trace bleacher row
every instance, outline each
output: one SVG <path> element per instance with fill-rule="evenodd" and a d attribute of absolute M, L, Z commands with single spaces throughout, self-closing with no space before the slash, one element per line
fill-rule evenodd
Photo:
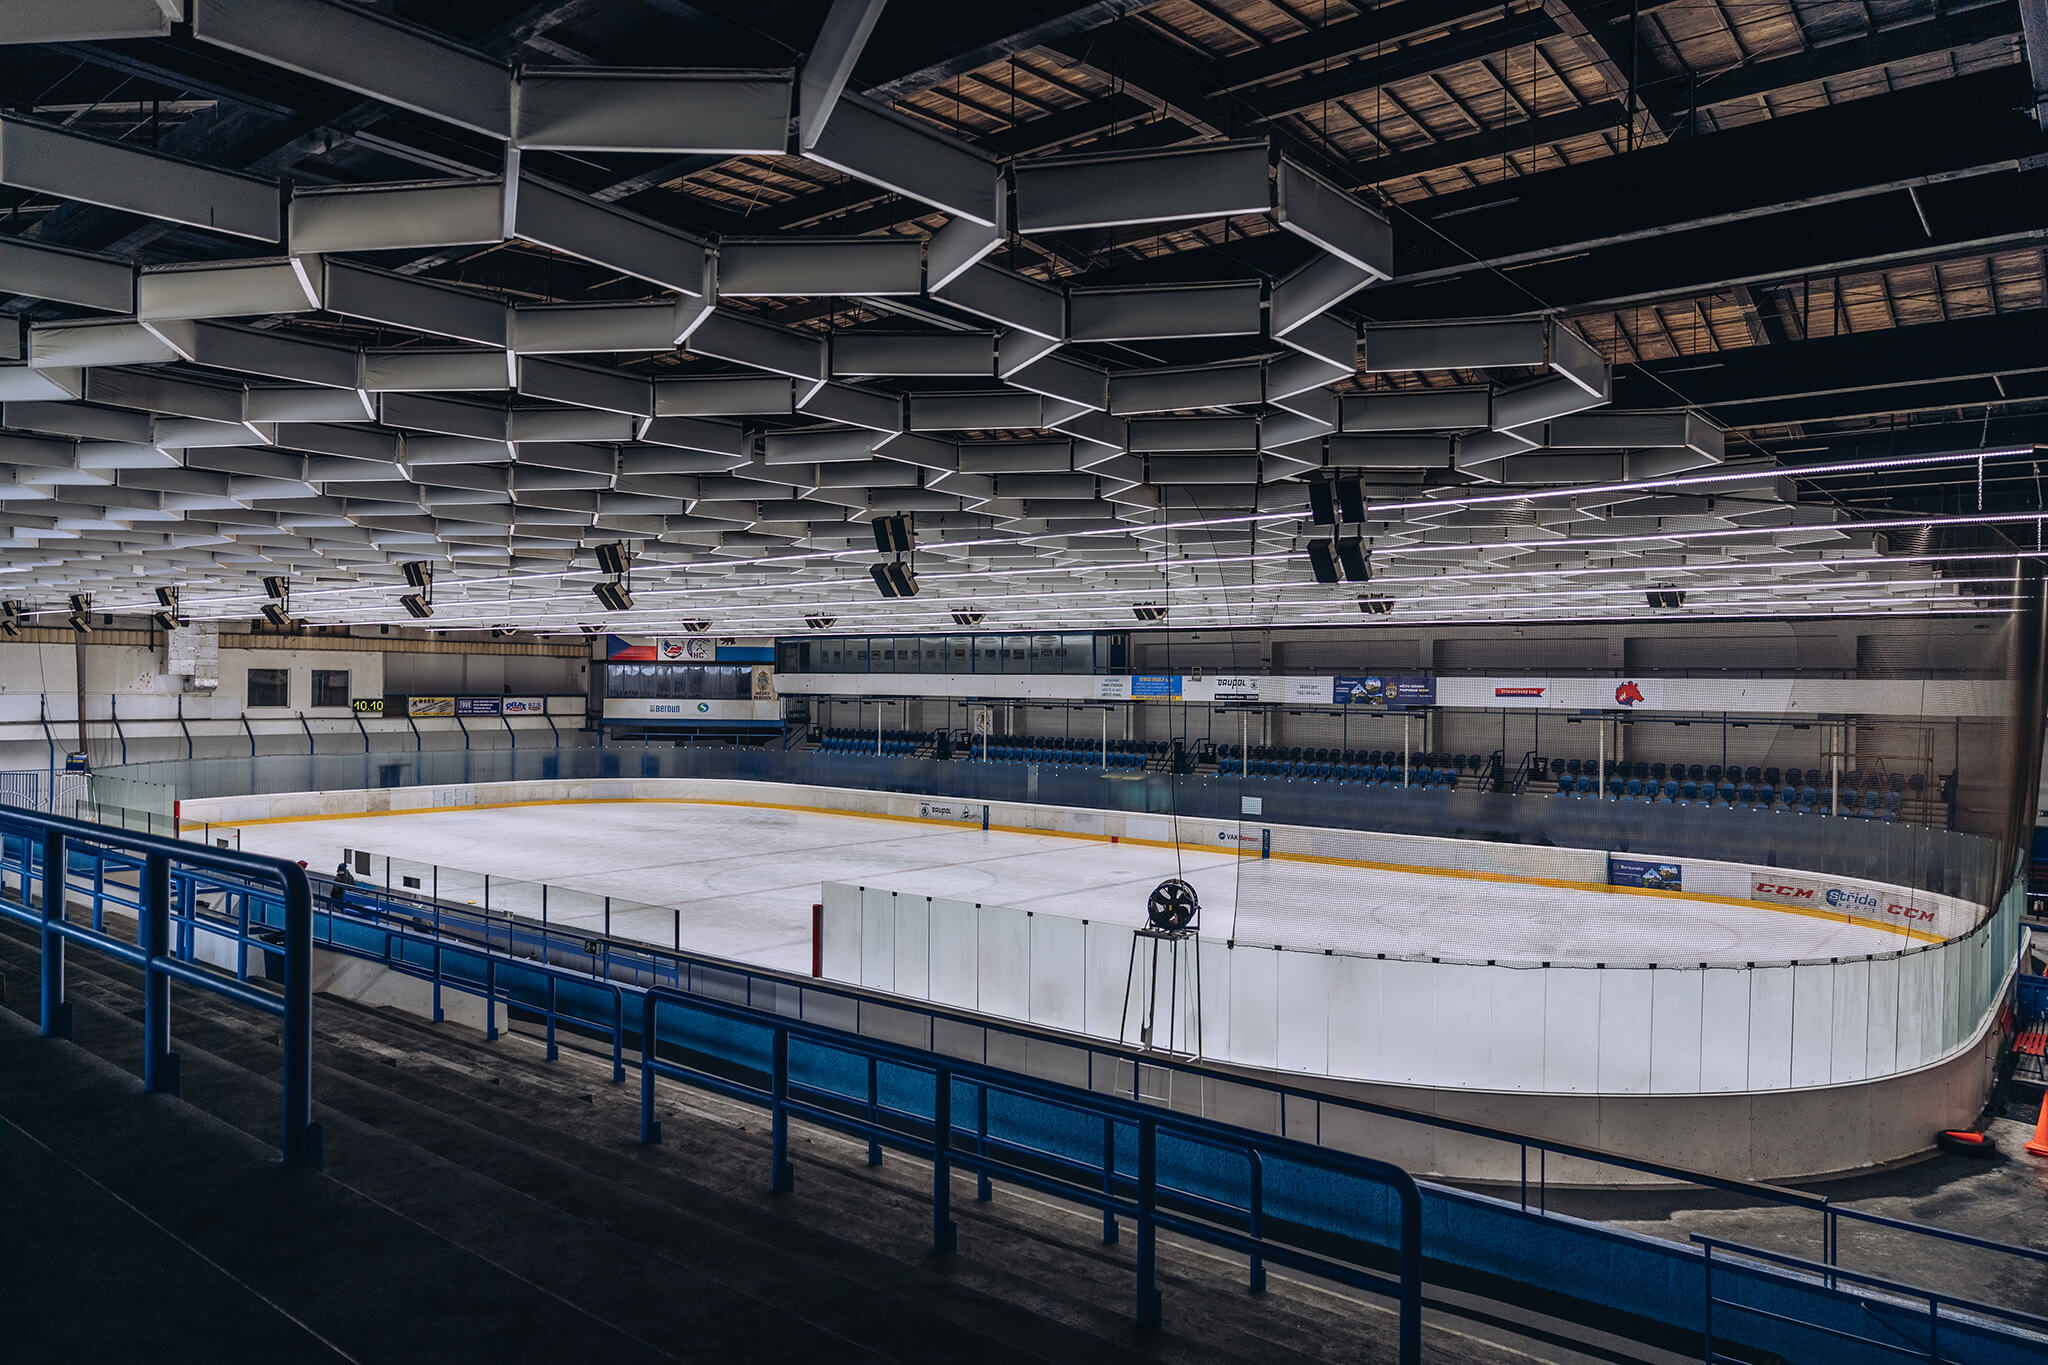
<path fill-rule="evenodd" d="M 1462 779 L 1478 777 L 1485 770 L 1490 757 L 1482 754 L 1452 754 L 1431 751 L 1409 754 L 1406 761 L 1407 777 L 1403 782 L 1403 752 L 1392 750 L 1352 750 L 1310 747 L 1254 746 L 1247 757 L 1241 745 L 1218 745 L 1217 774 L 1365 784 L 1457 787 Z"/>
<path fill-rule="evenodd" d="M 816 747 L 820 753 L 849 754 L 875 756 L 878 752 L 883 756 L 913 756 L 933 738 L 929 732 L 885 730 L 880 733 L 879 741 L 875 731 L 833 729 L 826 731 Z"/>
<path fill-rule="evenodd" d="M 1684 805 L 1709 804 L 1717 808 L 1742 808 L 1898 821 L 1908 801 L 1918 802 L 1925 794 L 1925 779 L 1921 774 L 1845 772 L 1841 778 L 1839 809 L 1832 809 L 1834 791 L 1830 774 L 1820 769 L 1618 761 L 1605 765 L 1604 796 L 1611 799 Z M 1590 797 L 1601 791 L 1601 760 L 1553 758 L 1547 767 L 1557 796 Z"/>
<path fill-rule="evenodd" d="M 1108 742 L 1106 757 L 1102 739 L 1081 737 L 1002 736 L 988 738 L 986 756 L 988 762 L 1015 762 L 1141 770 L 1156 760 L 1163 765 L 1171 758 L 1171 746 L 1165 742 L 1113 740 Z M 979 762 L 983 757 L 983 745 L 978 738 L 969 745 L 967 758 Z"/>

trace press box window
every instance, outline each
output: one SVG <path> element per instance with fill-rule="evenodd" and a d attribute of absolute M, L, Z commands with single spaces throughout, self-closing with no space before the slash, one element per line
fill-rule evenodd
<path fill-rule="evenodd" d="M 249 669 L 247 683 L 247 705 L 251 707 L 283 707 L 288 705 L 288 671 L 284 669 Z"/>
<path fill-rule="evenodd" d="M 348 670 L 317 670 L 311 672 L 311 706 L 316 707 L 348 707 L 351 703 Z"/>

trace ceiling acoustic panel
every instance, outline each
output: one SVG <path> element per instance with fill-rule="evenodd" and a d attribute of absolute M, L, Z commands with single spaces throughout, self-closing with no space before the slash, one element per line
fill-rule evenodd
<path fill-rule="evenodd" d="M 775 635 L 826 615 L 874 630 L 944 628 L 970 598 L 990 628 L 1129 629 L 1131 600 L 1174 600 L 1174 625 L 1281 625 L 1348 606 L 1314 583 L 1305 554 L 1310 479 L 1357 473 L 1367 489 L 1376 582 L 1418 614 L 1497 611 L 1480 580 L 1534 554 L 1569 589 L 1577 540 L 1623 525 L 1646 519 L 1647 496 L 1712 502 L 1662 485 L 1729 460 L 1720 432 L 1695 411 L 1614 412 L 1601 352 L 1550 317 L 1360 323 L 1395 272 L 1395 227 L 1288 134 L 1046 155 L 1023 130 L 1073 119 L 1060 110 L 984 137 L 972 112 L 884 100 L 854 83 L 881 4 L 841 0 L 783 70 L 767 44 L 720 64 L 721 38 L 680 47 L 652 26 L 644 66 L 580 60 L 590 8 L 463 42 L 343 0 L 185 0 L 186 35 L 160 0 L 20 0 L 0 10 L 0 43 L 130 41 L 122 52 L 172 68 L 212 48 L 216 78 L 250 81 L 248 122 L 276 121 L 249 154 L 203 116 L 160 138 L 143 122 L 116 139 L 31 116 L 0 116 L 0 181 L 36 201 L 50 230 L 0 230 L 0 287 L 21 302 L 0 330 L 0 497 L 11 517 L 0 569 L 30 573 L 53 611 L 76 590 L 110 611 L 151 610 L 154 585 L 178 582 L 189 615 L 237 620 L 267 575 L 321 582 L 293 600 L 308 620 L 404 624 L 405 563 L 437 563 L 435 628 L 570 632 L 605 619 L 590 593 L 596 546 L 626 540 L 636 557 L 635 606 L 613 623 L 649 633 L 709 619 L 721 635 Z M 1627 553 L 1776 566 L 1778 533 L 1852 545 L 1787 498 L 1744 497 L 1742 513 L 1675 512 Z M 911 517 L 922 592 L 884 604 L 872 588 L 872 518 Z M 1172 132 L 1176 107 L 1127 128 L 1136 143 Z M 1611 579 L 1614 601 L 1640 600 L 1640 581 Z"/>

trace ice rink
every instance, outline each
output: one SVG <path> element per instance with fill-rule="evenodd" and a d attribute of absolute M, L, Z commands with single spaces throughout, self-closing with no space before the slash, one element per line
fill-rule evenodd
<path fill-rule="evenodd" d="M 1202 934 L 1266 946 L 1504 961 L 1740 962 L 1870 954 L 1910 946 L 1902 936 L 1870 926 L 1728 903 L 1284 860 L 899 820 L 743 806 L 641 802 L 567 804 L 286 822 L 245 828 L 243 849 L 308 862 L 315 872 L 330 872 L 344 848 L 492 876 L 491 906 L 538 914 L 538 893 L 509 883 L 535 882 L 659 908 L 613 911 L 612 933 L 666 944 L 679 934 L 684 949 L 792 971 L 809 970 L 812 908 L 822 882 L 833 881 L 1137 925 L 1150 889 L 1167 876 L 1184 875 L 1202 896 Z M 549 908 L 553 923 L 597 927 L 602 908 L 556 895 Z M 443 872 L 442 895 L 477 900 L 479 881 Z"/>

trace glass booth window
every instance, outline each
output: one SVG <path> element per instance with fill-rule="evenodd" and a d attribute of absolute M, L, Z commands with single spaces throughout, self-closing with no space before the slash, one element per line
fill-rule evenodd
<path fill-rule="evenodd" d="M 348 671 L 315 669 L 311 673 L 311 706 L 316 707 L 344 708 L 350 706 L 350 676 Z"/>
<path fill-rule="evenodd" d="M 283 707 L 288 705 L 288 670 L 279 668 L 248 669 L 246 704 L 251 707 Z"/>

